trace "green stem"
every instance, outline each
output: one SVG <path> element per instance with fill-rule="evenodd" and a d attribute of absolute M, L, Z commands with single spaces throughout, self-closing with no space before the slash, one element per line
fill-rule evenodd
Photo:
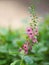
<path fill-rule="evenodd" d="M 22 65 L 24 56 L 23 56 L 21 60 L 20 65 Z"/>
<path fill-rule="evenodd" d="M 21 59 L 20 65 L 22 65 L 23 59 Z"/>

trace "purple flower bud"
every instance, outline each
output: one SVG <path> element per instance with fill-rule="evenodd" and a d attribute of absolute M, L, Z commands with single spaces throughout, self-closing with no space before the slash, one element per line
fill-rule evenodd
<path fill-rule="evenodd" d="M 22 48 L 20 48 L 19 51 L 22 51 Z"/>
<path fill-rule="evenodd" d="M 36 28 L 34 32 L 35 35 L 39 34 L 38 33 L 38 28 Z"/>
<path fill-rule="evenodd" d="M 28 54 L 28 50 L 25 50 L 25 54 Z"/>
<path fill-rule="evenodd" d="M 33 40 L 33 43 L 35 43 L 37 42 L 37 38 L 33 38 L 32 42 Z"/>

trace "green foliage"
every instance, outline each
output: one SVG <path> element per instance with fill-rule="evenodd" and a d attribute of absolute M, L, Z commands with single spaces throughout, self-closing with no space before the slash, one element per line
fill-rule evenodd
<path fill-rule="evenodd" d="M 35 45 L 31 48 L 33 49 L 29 51 L 31 51 L 30 54 L 26 55 L 25 55 L 23 51 L 21 53 L 19 52 L 19 48 L 24 44 L 26 39 L 24 38 L 26 34 L 25 33 L 22 34 L 23 31 L 24 32 L 22 29 L 22 32 L 20 30 L 18 31 L 14 31 L 10 30 L 0 29 L 0 65 L 49 65 L 49 18 L 46 18 L 45 21 L 39 24 L 39 30 L 38 43 L 37 44 L 33 44 Z"/>
<path fill-rule="evenodd" d="M 32 50 L 29 51 L 30 53 L 26 55 L 25 56 L 24 51 L 23 49 L 20 53 L 19 51 L 19 48 L 21 48 L 21 46 L 25 43 L 26 39 L 26 33 L 25 35 L 24 30 L 15 30 L 17 31 L 12 30 L 0 29 L 0 65 L 49 65 L 49 17 L 47 17 L 44 22 L 40 22 L 38 27 L 39 29 L 38 43 L 37 43 L 32 46 Z"/>
<path fill-rule="evenodd" d="M 16 30 L 18 31 L 8 30 L 4 29 L 0 29 L 0 65 L 10 65 L 11 62 L 16 62 L 13 60 L 15 60 L 20 57 L 18 56 L 19 54 L 19 47 L 23 46 L 21 45 L 24 44 L 25 38 L 24 40 L 22 33 L 21 35 L 20 31 Z M 23 30 L 22 32 L 24 32 Z"/>

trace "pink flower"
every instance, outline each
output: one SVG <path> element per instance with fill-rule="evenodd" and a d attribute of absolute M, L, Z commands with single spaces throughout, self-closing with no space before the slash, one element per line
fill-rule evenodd
<path fill-rule="evenodd" d="M 27 44 L 24 44 L 23 47 L 24 50 L 27 50 L 28 48 Z"/>
<path fill-rule="evenodd" d="M 33 40 L 33 43 L 35 43 L 37 42 L 37 38 L 33 38 L 32 42 Z"/>
<path fill-rule="evenodd" d="M 32 28 L 28 27 L 30 28 L 27 28 L 27 33 L 30 39 L 31 39 L 35 36 L 34 35 Z"/>
<path fill-rule="evenodd" d="M 31 33 L 28 35 L 31 40 L 34 36 L 34 33 Z"/>
<path fill-rule="evenodd" d="M 27 33 L 28 34 L 32 33 L 32 28 L 30 27 L 28 27 L 26 31 Z"/>
<path fill-rule="evenodd" d="M 28 46 L 29 45 L 25 44 L 24 43 L 23 48 L 25 52 L 25 54 L 28 54 Z"/>

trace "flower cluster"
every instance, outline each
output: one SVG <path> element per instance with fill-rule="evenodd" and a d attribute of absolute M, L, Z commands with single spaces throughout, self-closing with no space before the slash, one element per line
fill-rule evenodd
<path fill-rule="evenodd" d="M 20 48 L 20 51 L 24 50 L 24 53 L 27 54 L 28 54 L 29 46 L 29 44 L 31 43 L 27 42 L 23 44 L 22 48 Z"/>
<path fill-rule="evenodd" d="M 26 40 L 26 43 L 23 44 L 22 49 L 24 50 L 25 54 L 28 54 L 28 51 L 32 49 L 33 44 L 38 42 L 37 39 L 38 32 L 37 21 L 36 21 L 38 17 L 37 17 L 35 13 L 34 13 L 32 17 L 33 17 L 31 23 L 30 21 L 30 25 L 31 26 L 27 27 L 26 32 L 27 36 L 28 36 Z M 31 41 L 31 42 L 30 43 L 30 41 Z"/>
<path fill-rule="evenodd" d="M 31 42 L 36 43 L 37 41 L 36 35 L 38 34 L 38 30 L 37 27 L 34 31 L 30 26 L 28 29 L 27 27 L 27 31 L 28 37 L 33 41 Z"/>
<path fill-rule="evenodd" d="M 23 49 L 26 55 L 27 53 L 28 55 L 28 50 L 30 49 L 31 51 L 32 47 L 32 46 L 34 43 L 37 43 L 37 40 L 36 35 L 38 34 L 38 30 L 37 27 L 34 31 L 31 27 L 28 27 L 26 31 L 27 34 L 29 39 L 32 41 L 32 45 L 31 43 L 29 40 L 26 40 L 26 43 L 22 46 L 21 51 Z"/>
<path fill-rule="evenodd" d="M 25 54 L 28 54 L 28 46 L 29 45 L 25 44 L 24 43 L 23 48 L 25 52 Z"/>

